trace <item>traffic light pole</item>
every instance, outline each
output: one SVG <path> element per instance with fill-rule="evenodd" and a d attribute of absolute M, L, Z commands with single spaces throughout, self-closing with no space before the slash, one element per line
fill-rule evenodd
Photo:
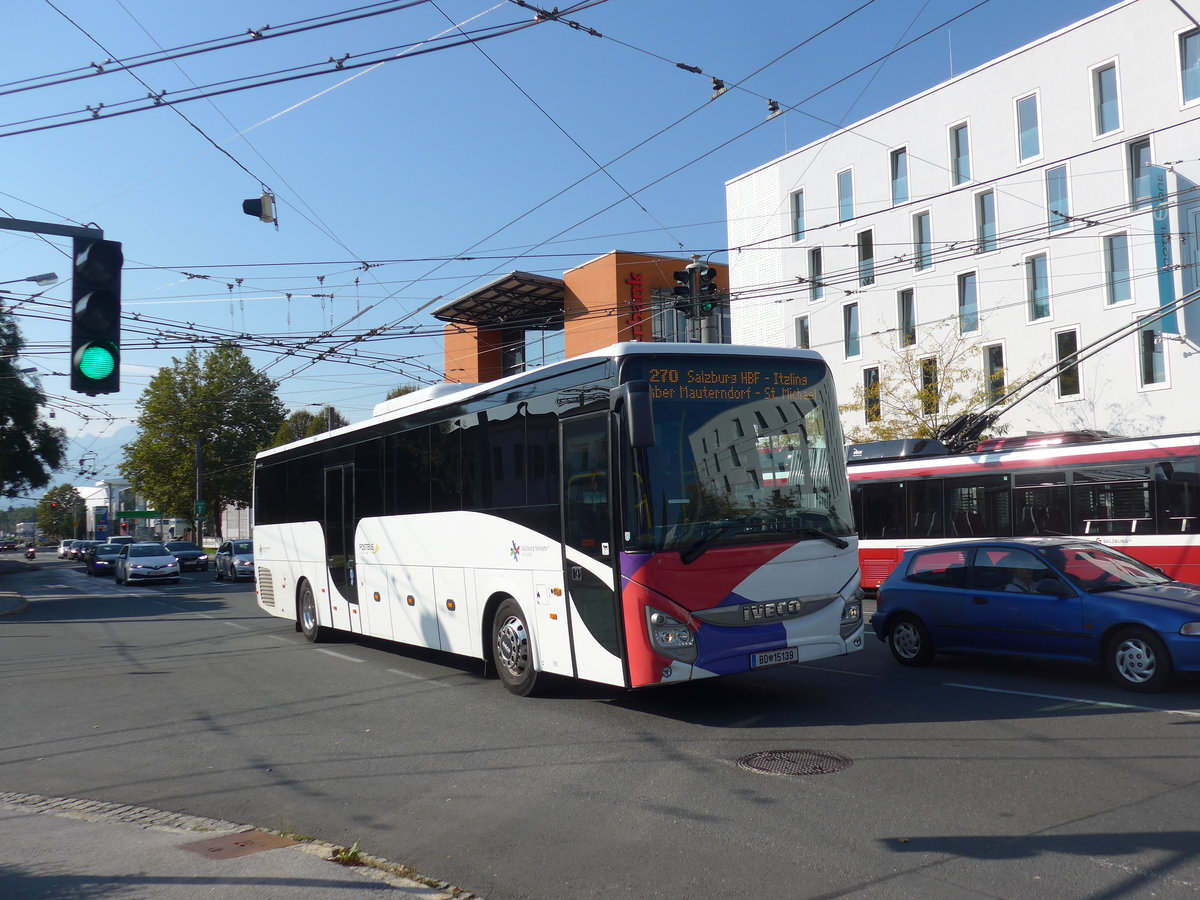
<path fill-rule="evenodd" d="M 102 229 L 90 227 L 67 226 L 51 223 L 4 218 L 0 218 L 0 230 L 12 230 L 54 235 L 74 238 L 95 239 L 103 239 L 104 233 Z"/>

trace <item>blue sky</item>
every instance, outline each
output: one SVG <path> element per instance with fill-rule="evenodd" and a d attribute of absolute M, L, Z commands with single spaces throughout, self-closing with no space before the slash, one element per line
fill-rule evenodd
<path fill-rule="evenodd" d="M 608 0 L 564 16 L 581 28 L 550 20 L 470 45 L 444 47 L 458 26 L 480 35 L 533 21 L 531 10 L 496 0 L 373 3 L 330 0 L 163 2 L 159 0 L 8 0 L 0 102 L 0 217 L 98 226 L 125 246 L 123 391 L 92 399 L 70 393 L 65 376 L 68 361 L 69 240 L 0 230 L 0 282 L 54 270 L 65 280 L 16 310 L 29 348 L 22 365 L 37 367 L 59 424 L 73 437 L 72 461 L 92 449 L 100 475 L 113 475 L 148 378 L 186 351 L 191 333 L 268 335 L 293 348 L 332 328 L 347 339 L 376 328 L 381 336 L 352 346 L 360 356 L 312 362 L 245 343 L 254 363 L 280 382 L 279 393 L 292 410 L 329 402 L 357 422 L 395 385 L 440 381 L 441 331 L 429 311 L 514 268 L 554 275 L 613 249 L 680 255 L 721 251 L 726 245 L 724 182 L 842 126 L 1113 4 L 1098 0 L 830 0 L 825 3 L 693 0 Z M 219 38 L 238 45 L 136 68 L 55 84 L 114 58 L 126 60 Z M 261 82 L 312 64 L 322 75 L 156 108 L 149 93 L 172 98 L 225 89 L 233 78 Z M 385 13 L 269 40 L 244 40 L 250 29 L 279 34 L 289 24 L 350 10 Z M 241 213 L 241 200 L 258 196 L 265 184 L 279 198 L 279 230 Z M 793 110 L 765 124 L 768 97 Z M 39 288 L 6 283 L 10 303 Z M 713 76 L 734 88 L 710 103 Z M 348 53 L 344 66 L 390 58 L 383 66 L 335 69 Z"/>

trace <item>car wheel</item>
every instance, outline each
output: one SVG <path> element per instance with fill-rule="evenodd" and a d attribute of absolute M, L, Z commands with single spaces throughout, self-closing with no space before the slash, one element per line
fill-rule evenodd
<path fill-rule="evenodd" d="M 214 576 L 215 580 L 219 581 L 223 579 L 223 576 L 219 564 L 214 566 Z"/>
<path fill-rule="evenodd" d="M 1106 646 L 1105 662 L 1110 675 L 1118 684 L 1127 689 L 1140 692 L 1155 692 L 1163 690 L 1172 679 L 1173 667 L 1169 652 L 1163 641 L 1155 633 L 1142 628 L 1132 627 L 1121 630 L 1113 636 Z"/>
<path fill-rule="evenodd" d="M 935 651 L 926 627 L 916 616 L 904 614 L 896 617 L 889 627 L 888 636 L 888 645 L 895 659 L 904 666 L 925 666 L 932 660 Z"/>
<path fill-rule="evenodd" d="M 319 624 L 318 620 L 314 594 L 310 584 L 306 582 L 303 587 L 301 593 L 298 612 L 300 628 L 307 640 L 312 643 L 317 643 L 323 641 L 327 630 Z"/>
<path fill-rule="evenodd" d="M 534 693 L 539 676 L 530 655 L 529 630 L 519 605 L 511 598 L 502 602 L 493 621 L 492 648 L 495 664 L 500 678 L 506 689 L 519 696 L 528 696 Z"/>

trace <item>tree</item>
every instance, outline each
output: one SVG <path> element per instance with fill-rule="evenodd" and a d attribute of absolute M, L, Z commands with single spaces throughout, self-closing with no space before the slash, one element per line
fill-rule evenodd
<path fill-rule="evenodd" d="M 990 404 L 1004 387 L 1006 374 L 1001 370 L 990 385 L 983 373 L 981 345 L 952 332 L 942 339 L 928 337 L 919 345 L 892 351 L 889 359 L 880 363 L 878 381 L 869 386 L 855 385 L 850 400 L 838 407 L 841 413 L 863 413 L 866 424 L 845 429 L 847 442 L 858 443 L 883 440 L 936 438 L 942 429 L 966 412 L 977 411 Z M 1003 434 L 1008 426 L 995 425 L 990 428 L 991 436 Z"/>
<path fill-rule="evenodd" d="M 67 448 L 67 439 L 64 429 L 53 427 L 40 417 L 46 398 L 41 388 L 27 382 L 18 370 L 17 361 L 24 344 L 18 325 L 8 312 L 0 308 L 0 496 L 12 499 L 49 484 L 51 472 L 64 465 Z"/>
<path fill-rule="evenodd" d="M 139 435 L 126 449 L 120 470 L 137 493 L 144 497 L 152 508 L 166 516 L 192 518 L 194 499 L 203 500 L 208 514 L 219 519 L 219 509 L 229 505 L 245 508 L 251 500 L 253 461 L 256 452 L 268 446 L 285 415 L 285 406 L 276 394 L 277 383 L 255 370 L 241 348 L 226 342 L 203 356 L 195 349 L 155 375 L 140 398 Z M 198 455 L 202 497 L 196 497 Z"/>
<path fill-rule="evenodd" d="M 84 523 L 85 511 L 83 499 L 75 487 L 69 484 L 62 484 L 51 489 L 43 496 L 37 507 L 37 526 L 40 533 L 49 536 L 63 538 L 75 536 Z"/>
<path fill-rule="evenodd" d="M 348 425 L 349 421 L 333 407 L 327 406 L 319 413 L 315 414 L 305 410 L 296 411 L 284 421 L 274 435 L 270 447 L 276 447 L 331 430 L 330 421 L 334 429 Z"/>
<path fill-rule="evenodd" d="M 411 393 L 420 389 L 420 385 L 413 383 L 398 386 L 389 391 L 385 400 L 390 400 Z"/>

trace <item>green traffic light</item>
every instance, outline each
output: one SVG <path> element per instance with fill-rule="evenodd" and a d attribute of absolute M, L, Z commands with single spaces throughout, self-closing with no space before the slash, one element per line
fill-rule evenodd
<path fill-rule="evenodd" d="M 91 345 L 84 348 L 78 358 L 77 369 L 83 376 L 91 380 L 98 381 L 108 377 L 114 370 L 116 366 L 116 356 L 110 348 L 97 345 Z"/>

